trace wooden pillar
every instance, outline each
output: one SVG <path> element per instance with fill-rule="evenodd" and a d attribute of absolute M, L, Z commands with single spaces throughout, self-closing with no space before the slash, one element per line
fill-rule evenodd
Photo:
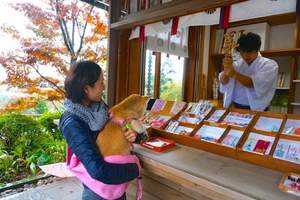
<path fill-rule="evenodd" d="M 118 63 L 116 71 L 117 76 L 116 77 L 116 88 L 115 95 L 116 93 L 115 103 L 117 103 L 121 101 L 128 96 L 128 86 L 129 88 L 128 81 L 130 72 L 129 71 L 129 64 L 130 60 L 129 58 L 130 52 L 129 48 L 130 44 L 129 38 L 130 34 L 130 30 L 123 30 L 125 31 L 120 31 L 119 35 L 118 54 Z"/>
<path fill-rule="evenodd" d="M 121 4 L 122 2 L 118 0 L 112 0 L 110 1 L 109 12 L 109 19 L 108 40 L 108 63 L 107 92 L 107 102 L 109 107 L 113 106 L 115 104 L 116 100 L 116 84 L 117 76 L 118 56 L 118 49 L 119 35 L 118 37 L 119 32 L 117 30 L 111 29 L 111 24 L 118 21 L 120 16 L 121 10 Z"/>
<path fill-rule="evenodd" d="M 141 78 L 143 77 L 142 74 L 142 58 L 144 53 L 142 50 L 142 42 L 138 39 L 132 39 L 134 40 L 130 40 L 129 47 L 129 52 L 130 52 L 128 56 L 129 60 L 128 71 L 128 95 L 135 93 L 136 94 L 140 94 L 141 92 Z"/>
<path fill-rule="evenodd" d="M 201 39 L 202 27 L 190 27 L 189 29 L 188 46 L 188 57 L 187 62 L 185 66 L 184 79 L 184 91 L 183 100 L 188 102 L 197 101 L 199 97 L 199 92 L 201 81 L 202 67 L 202 63 L 201 48 L 203 48 L 203 44 L 201 44 L 202 40 Z"/>
<path fill-rule="evenodd" d="M 292 58 L 291 68 L 290 87 L 289 94 L 289 98 L 288 113 L 293 113 L 294 109 L 294 106 L 290 104 L 295 101 L 296 85 L 295 85 L 296 83 L 292 81 L 299 78 L 297 72 L 297 67 L 299 60 L 299 58 L 295 54 Z M 295 48 L 299 48 L 300 46 L 300 16 L 296 16 L 296 21 L 294 29 L 294 40 L 293 47 Z"/>
<path fill-rule="evenodd" d="M 188 39 L 188 55 L 189 55 L 185 66 L 184 79 L 184 96 L 183 100 L 187 102 L 192 102 L 194 97 L 194 91 L 195 81 L 194 77 L 196 64 L 196 49 L 198 41 L 197 42 L 196 31 L 196 27 L 191 27 L 189 28 Z"/>

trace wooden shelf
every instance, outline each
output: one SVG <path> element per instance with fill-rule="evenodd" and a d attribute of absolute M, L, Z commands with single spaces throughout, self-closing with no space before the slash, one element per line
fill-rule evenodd
<path fill-rule="evenodd" d="M 177 0 L 167 3 L 144 10 L 138 12 L 133 14 L 130 14 L 123 19 L 117 22 L 111 23 L 110 28 L 112 29 L 119 30 L 133 28 L 141 25 L 148 24 L 168 19 L 178 16 L 182 16 L 191 14 L 204 11 L 213 8 L 221 7 L 229 4 L 233 4 L 245 1 L 246 0 L 200 0 L 202 1 L 196 0 L 188 0 L 190 1 L 182 0 Z"/>
<path fill-rule="evenodd" d="M 293 56 L 300 55 L 300 48 L 291 48 L 289 49 L 282 49 L 268 50 L 262 51 L 260 52 L 262 56 L 269 57 L 287 56 Z M 213 54 L 212 56 L 215 58 L 221 58 L 225 55 L 223 54 Z"/>
<path fill-rule="evenodd" d="M 294 23 L 296 20 L 296 13 L 294 12 L 290 13 L 287 13 L 275 15 L 263 17 L 251 19 L 244 20 L 230 23 L 229 26 L 230 27 L 234 27 L 246 25 L 259 23 L 266 22 L 270 25 L 272 26 L 285 24 Z M 219 25 L 214 25 L 213 27 L 220 29 Z"/>
<path fill-rule="evenodd" d="M 297 80 L 293 80 L 294 83 L 300 83 L 300 79 L 295 79 Z"/>
<path fill-rule="evenodd" d="M 291 88 L 289 87 L 276 87 L 276 90 L 289 90 Z"/>
<path fill-rule="evenodd" d="M 294 102 L 292 102 L 291 105 L 296 106 L 300 106 L 300 103 Z"/>
<path fill-rule="evenodd" d="M 300 48 L 291 48 L 289 49 L 284 49 L 270 50 L 266 50 L 261 52 L 262 55 L 267 57 L 284 56 L 293 56 L 300 55 Z"/>

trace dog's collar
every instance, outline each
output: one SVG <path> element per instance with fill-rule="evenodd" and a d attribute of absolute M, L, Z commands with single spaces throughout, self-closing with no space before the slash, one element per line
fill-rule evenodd
<path fill-rule="evenodd" d="M 109 116 L 112 122 L 120 126 L 121 128 L 132 129 L 131 125 L 131 121 L 136 119 L 134 118 L 130 118 L 126 119 L 122 118 L 113 117 L 112 113 L 110 111 Z"/>

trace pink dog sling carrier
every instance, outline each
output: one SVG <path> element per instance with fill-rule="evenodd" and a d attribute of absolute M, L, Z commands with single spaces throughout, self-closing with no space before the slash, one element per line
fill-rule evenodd
<path fill-rule="evenodd" d="M 86 186 L 94 192 L 100 196 L 106 199 L 111 200 L 119 198 L 123 195 L 128 187 L 129 183 L 130 182 L 116 185 L 105 184 L 91 177 L 81 162 L 72 151 L 68 146 L 67 148 L 67 166 L 74 176 L 75 176 Z M 137 187 L 136 200 L 142 200 L 142 194 L 141 171 L 141 166 L 138 158 L 134 155 L 128 155 L 124 156 L 120 155 L 115 155 L 111 156 L 104 157 L 104 161 L 111 163 L 125 164 L 126 163 L 136 163 L 139 168 L 139 175 L 137 179 Z"/>

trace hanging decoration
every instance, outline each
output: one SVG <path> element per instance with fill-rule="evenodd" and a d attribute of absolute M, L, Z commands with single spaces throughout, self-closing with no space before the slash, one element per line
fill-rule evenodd
<path fill-rule="evenodd" d="M 300 0 L 297 0 L 296 7 L 296 12 L 299 17 L 300 15 Z"/>
<path fill-rule="evenodd" d="M 141 42 L 142 40 L 142 43 L 145 39 L 145 25 L 141 25 L 139 31 L 139 38 Z"/>
<path fill-rule="evenodd" d="M 231 5 L 228 5 L 223 7 L 222 6 L 220 16 L 220 20 L 219 25 L 220 23 L 221 28 L 226 29 L 227 29 L 229 25 L 229 21 L 230 15 Z"/>
<path fill-rule="evenodd" d="M 174 55 L 182 57 L 188 57 L 188 47 L 187 49 L 188 41 L 188 31 L 187 27 L 182 29 L 178 29 L 176 34 L 171 36 L 171 32 L 165 32 L 157 34 L 153 36 L 147 36 L 147 49 L 150 50 L 157 52 L 162 52 L 167 54 Z"/>
<path fill-rule="evenodd" d="M 177 33 L 177 31 L 179 23 L 179 17 L 174 17 L 172 21 L 171 34 L 172 35 L 176 35 Z"/>

